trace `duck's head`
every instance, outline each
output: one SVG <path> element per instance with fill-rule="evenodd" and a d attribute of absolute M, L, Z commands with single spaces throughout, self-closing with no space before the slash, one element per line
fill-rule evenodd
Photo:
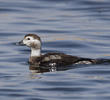
<path fill-rule="evenodd" d="M 25 45 L 31 48 L 40 49 L 41 49 L 41 40 L 39 36 L 35 34 L 28 34 L 23 37 L 25 38 L 18 43 L 21 45 Z"/>

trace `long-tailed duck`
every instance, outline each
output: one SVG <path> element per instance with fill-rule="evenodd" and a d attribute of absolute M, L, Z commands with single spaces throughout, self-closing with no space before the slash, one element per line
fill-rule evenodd
<path fill-rule="evenodd" d="M 37 66 L 51 66 L 49 67 L 58 66 L 63 66 L 75 64 L 95 64 L 99 62 L 99 60 L 95 59 L 85 58 L 69 55 L 67 55 L 63 53 L 49 53 L 42 55 L 41 52 L 41 48 L 42 44 L 41 40 L 39 36 L 34 34 L 29 34 L 25 35 L 25 36 L 23 40 L 18 43 L 21 45 L 25 45 L 31 48 L 31 55 L 29 59 L 29 63 L 32 64 L 36 65 Z"/>

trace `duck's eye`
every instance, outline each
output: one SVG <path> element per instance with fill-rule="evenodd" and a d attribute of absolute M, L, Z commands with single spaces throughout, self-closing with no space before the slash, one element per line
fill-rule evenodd
<path fill-rule="evenodd" d="M 30 38 L 27 38 L 27 40 L 30 40 Z"/>

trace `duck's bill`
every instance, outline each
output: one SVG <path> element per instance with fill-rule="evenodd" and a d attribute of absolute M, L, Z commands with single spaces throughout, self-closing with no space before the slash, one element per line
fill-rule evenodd
<path fill-rule="evenodd" d="M 22 40 L 18 42 L 15 44 L 18 45 L 24 46 L 23 40 Z"/>

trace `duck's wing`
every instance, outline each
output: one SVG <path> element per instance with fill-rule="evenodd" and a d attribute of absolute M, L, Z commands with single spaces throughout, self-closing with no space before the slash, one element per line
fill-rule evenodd
<path fill-rule="evenodd" d="M 75 63 L 81 59 L 81 58 L 75 56 L 67 55 L 63 53 L 48 53 L 46 54 L 41 56 L 40 59 L 40 63 L 41 61 L 40 65 L 44 65 L 47 66 L 51 65 L 60 66 L 70 65 Z"/>

